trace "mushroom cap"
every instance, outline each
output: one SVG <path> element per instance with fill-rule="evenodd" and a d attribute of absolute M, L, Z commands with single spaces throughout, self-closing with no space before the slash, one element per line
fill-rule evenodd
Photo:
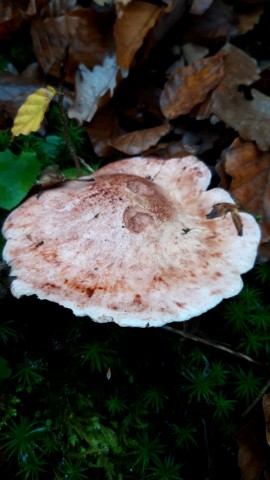
<path fill-rule="evenodd" d="M 9 215 L 3 226 L 3 233 L 7 241 L 3 254 L 4 260 L 11 265 L 11 274 L 14 278 L 11 288 L 14 297 L 36 294 L 38 298 L 52 301 L 71 309 L 77 317 L 87 315 L 97 322 L 115 322 L 122 326 L 161 326 L 172 321 L 183 321 L 203 313 L 218 304 L 221 300 L 238 294 L 242 287 L 241 274 L 251 269 L 255 261 L 260 235 L 259 227 L 251 215 L 242 212 L 243 236 L 238 236 L 230 214 L 212 219 L 205 218 L 215 204 L 223 202 L 235 203 L 228 192 L 219 187 L 206 191 L 212 175 L 205 164 L 192 156 L 167 160 L 138 157 L 118 161 L 104 167 L 89 177 L 83 177 L 82 181 L 68 181 L 55 188 L 49 189 L 28 199 Z"/>

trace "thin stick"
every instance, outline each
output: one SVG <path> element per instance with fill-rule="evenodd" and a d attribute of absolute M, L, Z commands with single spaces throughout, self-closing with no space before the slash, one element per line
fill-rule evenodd
<path fill-rule="evenodd" d="M 65 49 L 64 57 L 61 63 L 60 74 L 60 79 L 58 91 L 58 99 L 57 104 L 62 118 L 63 126 L 63 132 L 67 147 L 76 167 L 77 176 L 82 176 L 82 171 L 79 159 L 71 142 L 68 131 L 68 123 L 66 114 L 65 110 L 63 106 L 64 90 L 64 83 L 68 64 L 69 54 L 69 44 Z"/>
<path fill-rule="evenodd" d="M 222 350 L 235 356 L 243 359 L 247 361 L 258 365 L 263 365 L 261 363 L 242 353 L 237 352 L 219 343 L 199 337 L 194 335 L 168 326 L 161 327 L 166 330 L 179 335 L 190 340 L 196 341 L 220 350 Z"/>
<path fill-rule="evenodd" d="M 245 411 L 241 414 L 241 418 L 244 418 L 256 405 L 258 403 L 269 388 L 270 386 L 270 378 L 268 381 L 261 390 L 257 397 L 254 400 L 251 405 L 249 405 Z"/>

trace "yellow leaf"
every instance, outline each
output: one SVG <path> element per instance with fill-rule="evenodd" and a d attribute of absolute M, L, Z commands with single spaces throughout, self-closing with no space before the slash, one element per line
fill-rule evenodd
<path fill-rule="evenodd" d="M 26 135 L 34 131 L 37 131 L 40 127 L 45 115 L 45 113 L 51 101 L 54 97 L 56 93 L 53 87 L 47 85 L 47 87 L 38 89 L 32 94 L 28 96 L 23 104 L 19 109 L 16 117 L 15 117 L 13 126 L 11 130 L 13 138 L 21 134 Z"/>

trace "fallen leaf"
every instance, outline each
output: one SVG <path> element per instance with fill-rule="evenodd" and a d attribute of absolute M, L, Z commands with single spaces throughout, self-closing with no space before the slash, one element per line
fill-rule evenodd
<path fill-rule="evenodd" d="M 264 151 L 268 150 L 270 143 L 269 133 L 270 125 L 270 97 L 267 96 L 254 89 L 250 90 L 250 99 L 245 97 L 245 86 L 249 86 L 259 78 L 259 70 L 254 59 L 241 50 L 234 46 L 230 45 L 224 49 L 227 53 L 224 62 L 224 76 L 219 84 L 205 102 L 199 106 L 196 115 L 198 119 L 207 118 L 213 113 L 228 126 L 234 128 L 243 139 L 255 141 L 260 149 Z"/>
<path fill-rule="evenodd" d="M 263 408 L 265 421 L 266 433 L 266 439 L 269 446 L 270 446 L 270 393 L 268 393 L 263 396 Z"/>
<path fill-rule="evenodd" d="M 192 43 L 184 43 L 186 44 L 182 45 L 182 50 L 184 58 L 187 64 L 192 64 L 205 57 L 209 54 L 209 49 L 203 46 L 194 44 Z"/>
<path fill-rule="evenodd" d="M 184 42 L 189 42 L 200 43 L 206 39 L 213 42 L 216 39 L 226 39 L 227 36 L 233 38 L 239 35 L 243 35 L 254 28 L 258 23 L 263 12 L 263 7 L 257 7 L 245 13 L 237 13 L 232 3 L 227 3 L 222 0 L 215 0 L 210 6 L 202 15 L 195 12 L 196 14 L 189 17 L 185 35 L 184 36 Z M 203 1 L 198 0 L 199 5 L 195 8 L 199 13 L 199 7 L 203 8 L 204 4 L 208 3 L 207 0 Z"/>
<path fill-rule="evenodd" d="M 126 5 L 128 4 L 133 0 L 115 0 L 116 13 L 118 18 L 121 18 L 124 12 Z"/>
<path fill-rule="evenodd" d="M 20 74 L 16 75 L 6 72 L 0 73 L 0 107 L 1 117 L 14 118 L 19 108 L 25 100 L 27 96 L 41 86 L 43 82 L 40 69 L 37 64 L 32 64 Z"/>
<path fill-rule="evenodd" d="M 261 224 L 262 236 L 261 245 L 265 249 L 265 245 L 270 242 L 270 152 L 261 152 L 253 142 L 245 142 L 239 138 L 236 138 L 230 147 L 224 150 L 221 156 L 221 159 L 216 168 L 222 180 L 221 186 L 229 190 L 236 202 L 240 204 L 243 209 L 252 214 L 257 215 L 261 218 Z"/>
<path fill-rule="evenodd" d="M 213 2 L 213 0 L 193 0 L 190 9 L 190 13 L 194 15 L 201 15 L 207 11 Z"/>
<path fill-rule="evenodd" d="M 49 86 L 36 90 L 35 92 L 28 96 L 23 104 L 19 109 L 14 121 L 11 131 L 13 137 L 19 136 L 20 134 L 27 135 L 32 132 L 36 132 L 40 127 L 45 115 L 45 113 L 51 101 L 54 97 L 56 93 L 53 87 Z"/>
<path fill-rule="evenodd" d="M 243 35 L 245 34 L 254 28 L 254 26 L 258 24 L 262 15 L 264 11 L 264 10 L 263 6 L 245 14 L 242 14 L 238 16 L 236 26 L 238 35 Z"/>
<path fill-rule="evenodd" d="M 115 112 L 110 102 L 102 108 L 94 117 L 90 124 L 85 126 L 87 132 L 96 155 L 103 157 L 107 157 L 112 154 L 113 148 L 110 144 L 113 138 L 120 135 L 121 131 Z"/>
<path fill-rule="evenodd" d="M 77 4 L 77 0 L 50 0 L 47 6 L 40 11 L 40 16 L 45 17 L 47 16 L 52 17 L 56 17 L 64 14 L 74 9 Z"/>
<path fill-rule="evenodd" d="M 117 74 L 120 73 L 120 69 L 116 63 L 116 58 L 114 54 L 104 56 L 104 61 L 102 65 L 96 65 L 91 71 L 84 65 L 79 65 L 78 72 L 77 70 L 75 79 L 76 87 L 76 96 L 74 104 L 69 108 L 68 113 L 69 118 L 75 118 L 81 122 L 86 121 L 90 122 L 95 114 L 98 108 L 104 105 L 102 101 L 107 93 L 108 100 L 112 96 L 117 83 Z M 122 77 L 125 76 L 125 72 L 122 72 Z"/>
<path fill-rule="evenodd" d="M 252 420 L 245 425 L 236 433 L 234 437 L 237 443 L 239 448 L 238 457 L 238 464 L 241 470 L 242 476 L 242 480 L 259 480 L 260 476 L 263 471 L 264 463 L 264 449 L 261 440 L 260 435 L 260 431 L 258 423 L 256 420 Z"/>
<path fill-rule="evenodd" d="M 56 18 L 35 19 L 32 23 L 31 28 L 31 32 L 34 51 L 44 72 L 59 77 L 60 67 L 66 46 L 69 45 L 69 62 L 66 80 L 73 83 L 76 71 L 79 64 L 83 64 L 88 68 L 92 68 L 97 64 L 101 64 L 105 53 L 105 41 L 98 29 L 99 24 L 101 20 L 97 13 L 88 8 L 78 8 L 66 14 Z"/>
<path fill-rule="evenodd" d="M 170 130 L 170 124 L 164 124 L 159 126 L 133 132 L 122 135 L 113 139 L 110 143 L 114 148 L 128 155 L 136 155 L 144 152 L 152 146 L 157 144 L 161 137 L 167 134 Z"/>
<path fill-rule="evenodd" d="M 175 142 L 165 143 L 161 142 L 144 152 L 144 156 L 152 156 L 157 157 L 163 159 L 178 158 L 182 158 L 188 155 L 194 153 L 185 149 L 183 145 L 179 142 Z"/>
<path fill-rule="evenodd" d="M 233 6 L 226 3 L 222 0 L 215 0 L 203 15 L 194 15 L 189 17 L 188 22 L 188 27 L 184 36 L 184 43 L 187 42 L 200 43 L 206 39 L 210 39 L 211 40 L 219 38 L 225 38 L 230 33 L 231 36 L 236 34 L 236 28 L 232 25 L 234 12 Z"/>
<path fill-rule="evenodd" d="M 189 113 L 194 106 L 202 102 L 210 91 L 214 89 L 221 80 L 224 74 L 223 66 L 224 60 L 224 52 L 218 52 L 217 54 L 197 61 L 193 64 L 183 67 L 178 68 L 171 76 L 165 85 L 160 98 L 160 105 L 162 112 L 166 118 L 172 119 L 185 114 Z"/>
<path fill-rule="evenodd" d="M 132 2 L 127 5 L 121 17 L 116 19 L 114 26 L 114 36 L 116 45 L 117 63 L 122 69 L 129 70 L 135 55 L 138 50 L 142 45 L 146 35 L 155 24 L 160 14 L 161 10 L 158 6 L 138 0 L 139 1 Z"/>

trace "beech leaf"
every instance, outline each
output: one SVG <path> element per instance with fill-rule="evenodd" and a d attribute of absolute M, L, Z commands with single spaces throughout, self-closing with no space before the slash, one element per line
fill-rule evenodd
<path fill-rule="evenodd" d="M 54 97 L 56 93 L 53 87 L 47 85 L 47 87 L 38 89 L 32 94 L 28 96 L 23 104 L 19 109 L 16 117 L 15 117 L 13 126 L 11 130 L 13 138 L 21 134 L 26 135 L 32 132 L 39 130 L 47 109 L 51 101 Z"/>
<path fill-rule="evenodd" d="M 161 109 L 164 116 L 170 119 L 189 113 L 194 106 L 202 102 L 210 91 L 214 89 L 221 80 L 224 74 L 223 66 L 224 60 L 224 52 L 219 52 L 215 55 L 199 60 L 192 64 L 185 67 L 180 67 L 175 70 L 165 85 L 161 95 L 160 102 Z"/>
<path fill-rule="evenodd" d="M 137 131 L 131 132 L 120 136 L 114 139 L 110 144 L 112 146 L 116 149 L 126 154 L 131 155 L 136 155 L 146 151 L 152 146 L 157 144 L 161 137 L 167 134 L 170 130 L 170 124 L 164 124 L 159 126 Z"/>
<path fill-rule="evenodd" d="M 254 88 L 250 90 L 251 98 L 246 98 L 242 87 L 251 85 L 259 78 L 259 70 L 254 59 L 241 50 L 231 44 L 230 46 L 224 48 L 227 54 L 224 60 L 224 77 L 209 97 L 199 108 L 197 114 L 198 119 L 209 117 L 213 113 L 228 126 L 236 130 L 243 139 L 256 142 L 259 148 L 264 151 L 268 150 L 270 143 L 269 133 L 270 125 L 270 97 L 265 95 Z"/>
<path fill-rule="evenodd" d="M 69 45 L 69 61 L 66 76 L 66 81 L 74 82 L 74 76 L 79 64 L 84 64 L 88 68 L 92 68 L 97 64 L 101 63 L 105 52 L 104 40 L 98 29 L 98 19 L 96 13 L 88 8 L 75 8 L 77 9 L 55 18 L 36 19 L 31 22 L 31 32 L 34 51 L 44 72 L 59 77 L 60 65 L 63 59 L 66 46 Z"/>
<path fill-rule="evenodd" d="M 117 64 L 122 68 L 128 71 L 137 51 L 142 45 L 146 35 L 155 24 L 160 14 L 161 10 L 158 6 L 138 0 L 139 1 L 132 2 L 127 5 L 121 17 L 116 20 L 114 27 L 114 36 L 116 45 L 117 59 Z"/>

